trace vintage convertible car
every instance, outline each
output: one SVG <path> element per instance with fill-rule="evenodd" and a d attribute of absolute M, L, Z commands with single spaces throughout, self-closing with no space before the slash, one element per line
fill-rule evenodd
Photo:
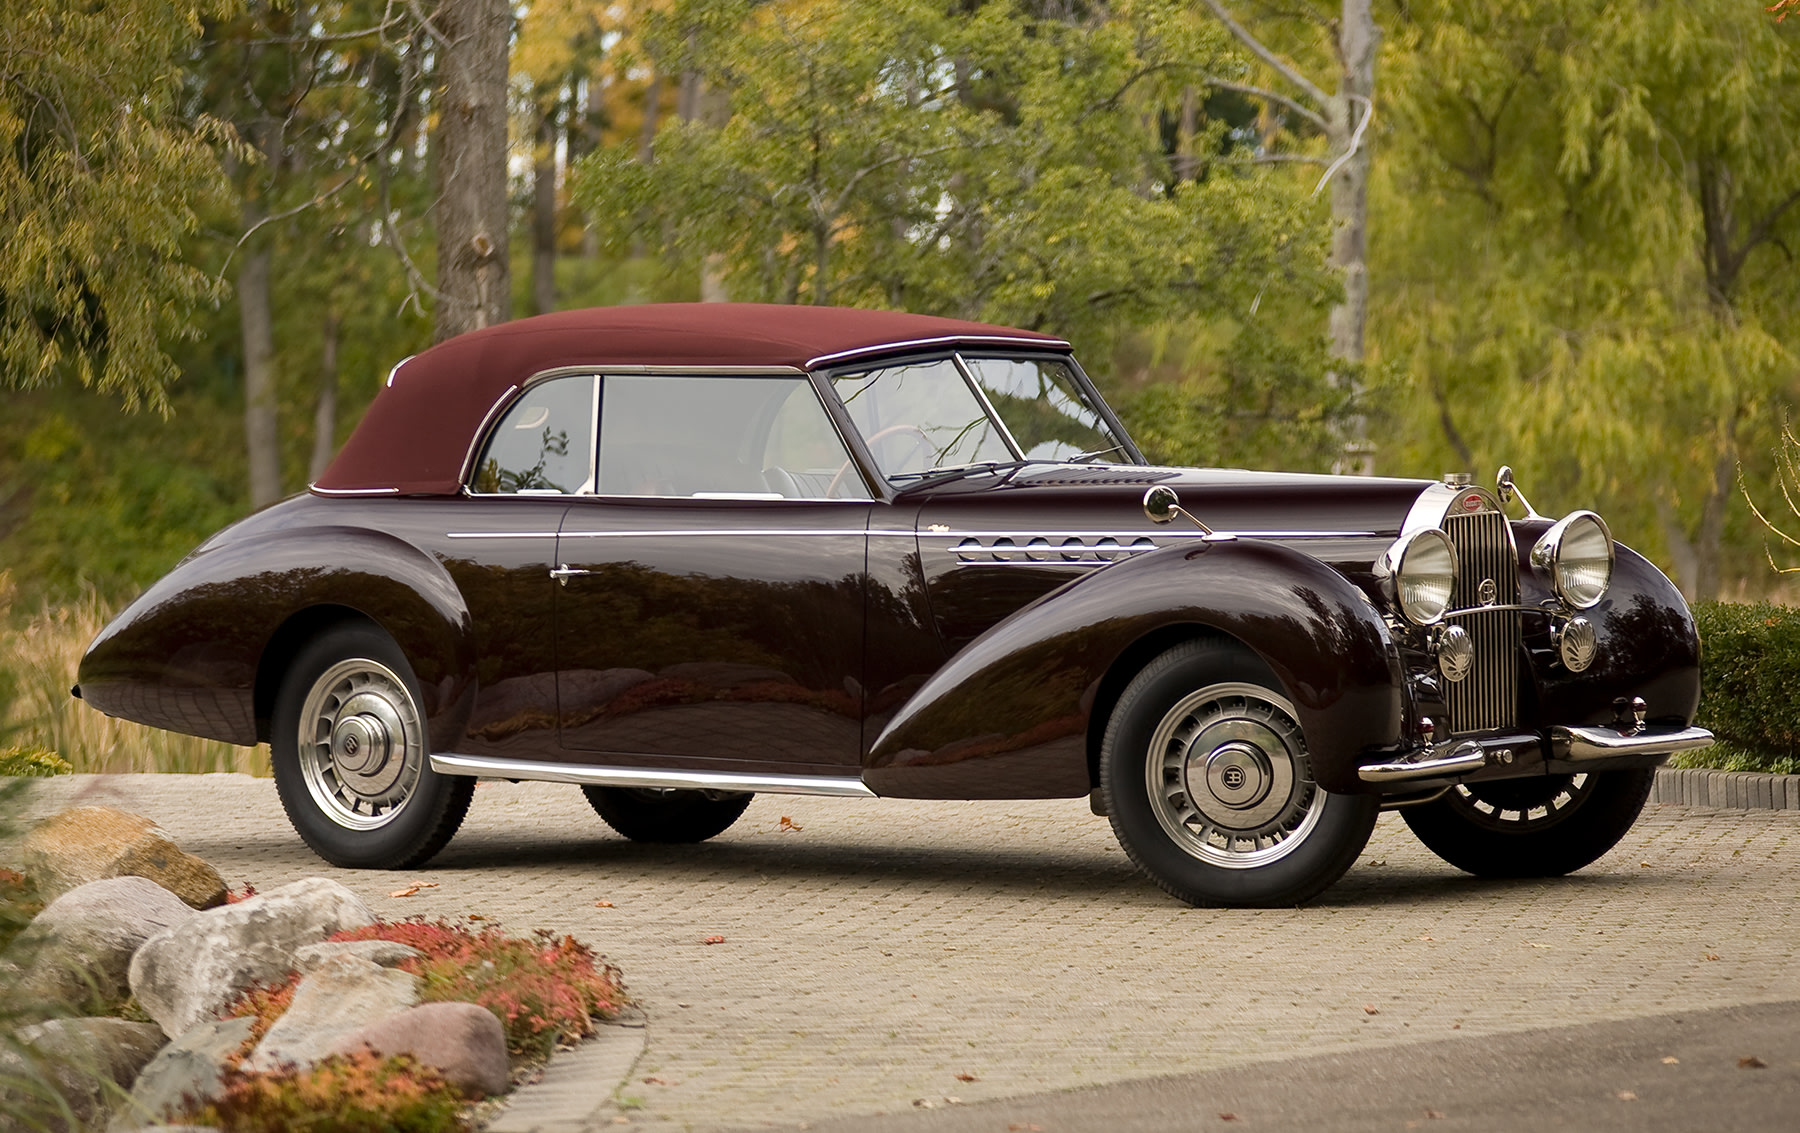
<path fill-rule="evenodd" d="M 508 323 L 453 339 L 400 364 L 328 471 L 309 489 L 209 538 L 98 635 L 82 662 L 76 694 L 107 714 L 238 744 L 269 741 L 281 800 L 306 844 L 336 865 L 397 869 L 425 862 L 453 836 L 479 777 L 578 783 L 606 823 L 633 840 L 691 842 L 723 832 L 757 792 L 948 799 L 1090 797 L 1133 860 L 1169 893 L 1195 904 L 1293 904 L 1319 893 L 1353 864 L 1383 807 L 1398 807 L 1423 842 L 1452 864 L 1481 875 L 1558 875 L 1595 861 L 1629 830 L 1666 755 L 1712 742 L 1692 721 L 1699 693 L 1698 636 L 1679 592 L 1587 510 L 1552 521 L 1535 513 L 1502 468 L 1497 485 L 1150 467 L 1060 340 L 1039 333 L 901 313 L 800 307 L 671 304 L 570 312 Z"/>

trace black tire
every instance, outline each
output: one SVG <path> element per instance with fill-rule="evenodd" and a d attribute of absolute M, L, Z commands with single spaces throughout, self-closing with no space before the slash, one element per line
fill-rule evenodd
<path fill-rule="evenodd" d="M 582 791 L 598 815 L 617 833 L 634 841 L 654 843 L 698 843 L 725 831 L 743 814 L 753 797 L 750 793 L 601 786 L 583 786 Z"/>
<path fill-rule="evenodd" d="M 448 843 L 466 814 L 475 784 L 471 777 L 439 775 L 428 766 L 430 749 L 419 684 L 404 654 L 388 635 L 372 625 L 350 624 L 330 629 L 306 643 L 291 662 L 278 692 L 271 727 L 272 765 L 278 793 L 292 826 L 310 848 L 329 863 L 347 868 L 408 869 L 426 862 Z"/>
<path fill-rule="evenodd" d="M 1609 852 L 1630 829 L 1646 804 L 1654 781 L 1654 770 L 1646 769 L 1480 782 L 1457 786 L 1436 801 L 1401 810 L 1406 823 L 1428 848 L 1456 868 L 1481 877 L 1516 878 L 1560 876 L 1585 867 Z"/>
<path fill-rule="evenodd" d="M 1279 681 L 1253 653 L 1235 643 L 1203 639 L 1178 645 L 1153 660 L 1129 683 L 1109 721 L 1100 758 L 1100 786 L 1115 836 L 1132 860 L 1169 894 L 1196 906 L 1280 906 L 1300 904 L 1332 885 L 1355 861 L 1370 837 L 1380 806 L 1376 797 L 1328 793 L 1313 781 L 1303 733 Z"/>

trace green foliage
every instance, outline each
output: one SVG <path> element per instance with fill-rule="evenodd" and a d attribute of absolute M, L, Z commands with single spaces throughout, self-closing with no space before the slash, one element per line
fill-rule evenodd
<path fill-rule="evenodd" d="M 492 926 L 477 928 L 440 921 L 415 920 L 381 924 L 336 934 L 332 940 L 393 940 L 419 950 L 424 956 L 401 965 L 421 977 L 421 999 L 426 1002 L 474 1002 L 490 1010 L 503 1024 L 510 1052 L 517 1055 L 547 1055 L 557 1042 L 571 1042 L 594 1032 L 594 1017 L 612 1017 L 625 1001 L 618 970 L 598 960 L 590 949 L 568 936 L 560 938 L 541 930 L 529 938 L 508 937 Z"/>
<path fill-rule="evenodd" d="M 185 258 L 182 242 L 224 185 L 211 142 L 218 137 L 213 121 L 185 116 L 179 102 L 179 59 L 198 37 L 200 16 L 221 9 L 229 0 L 198 4 L 174 0 L 119 0 L 103 4 L 9 3 L 0 9 L 0 227 L 8 234 L 7 254 L 0 262 L 0 387 L 30 387 L 68 376 L 116 395 L 127 407 L 145 403 L 165 409 L 164 391 L 176 372 L 165 343 L 193 331 L 187 314 L 212 291 L 209 279 Z"/>
<path fill-rule="evenodd" d="M 1800 221 L 1800 25 L 1777 25 L 1756 6 L 1725 0 L 1649 6 L 1625 16 L 1601 0 L 1555 5 L 1438 0 L 1401 9 L 1382 65 L 1386 130 L 1373 186 L 1372 332 L 1378 360 L 1393 372 L 1387 464 L 1487 471 L 1509 462 L 1539 507 L 1603 506 L 1625 540 L 1661 556 L 1689 592 L 1710 597 L 1753 532 L 1741 510 L 1730 508 L 1737 462 L 1757 481 L 1800 377 L 1800 277 L 1791 264 Z"/>
<path fill-rule="evenodd" d="M 1697 722 L 1715 732 L 1723 750 L 1699 752 L 1691 765 L 1787 773 L 1800 772 L 1800 701 L 1793 693 L 1800 685 L 1800 610 L 1765 602 L 1746 604 L 1707 602 L 1695 605 L 1694 614 L 1701 635 L 1703 692 Z"/>
<path fill-rule="evenodd" d="M 0 776 L 15 777 L 48 777 L 72 773 L 73 767 L 69 762 L 53 752 L 42 748 L 15 746 L 0 750 Z"/>
<path fill-rule="evenodd" d="M 598 150 L 575 167 L 573 196 L 617 247 L 653 239 L 690 264 L 717 266 L 735 299 L 902 308 L 1055 331 L 1078 341 L 1092 360 L 1125 330 L 1200 315 L 1265 316 L 1245 337 L 1279 337 L 1304 365 L 1271 368 L 1250 349 L 1228 355 L 1229 367 L 1317 402 L 1324 369 L 1322 317 L 1337 288 L 1325 271 L 1324 211 L 1291 180 L 1227 158 L 1205 160 L 1198 178 L 1177 179 L 1158 122 L 1202 71 L 1219 70 L 1229 51 L 1218 27 L 1180 5 L 1142 0 L 1069 20 L 1035 17 L 1012 5 L 989 4 L 958 11 L 918 0 L 887 4 L 690 0 L 651 24 L 646 39 L 664 69 L 690 68 L 704 75 L 718 104 L 694 120 L 664 124 L 649 165 L 626 143 Z M 1230 151 L 1227 122 L 1205 119 L 1195 153 Z"/>
<path fill-rule="evenodd" d="M 301 1072 L 265 1074 L 248 1072 L 229 1066 L 224 1071 L 220 1098 L 182 1117 L 186 1123 L 226 1129 L 241 1133 L 439 1133 L 460 1128 L 461 1097 L 439 1074 L 408 1056 L 381 1057 L 365 1052 L 329 1057 Z"/>

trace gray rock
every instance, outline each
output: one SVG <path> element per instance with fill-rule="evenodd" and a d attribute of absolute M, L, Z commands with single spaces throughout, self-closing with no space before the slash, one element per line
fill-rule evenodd
<path fill-rule="evenodd" d="M 105 1005 L 122 999 L 128 989 L 128 972 L 132 956 L 147 939 L 198 914 L 172 893 L 144 877 L 128 876 L 86 883 L 63 894 L 48 905 L 14 944 L 13 953 L 27 965 L 16 987 L 26 998 L 75 1005 Z"/>
<path fill-rule="evenodd" d="M 472 1097 L 503 1093 L 509 1084 L 509 1063 L 504 1030 L 498 1019 L 488 1010 L 472 1003 L 445 1002 L 421 1005 L 366 1026 L 340 1039 L 327 1053 L 350 1054 L 367 1048 L 381 1055 L 410 1055 L 423 1065 L 436 1069 L 445 1079 Z"/>
<path fill-rule="evenodd" d="M 87 806 L 67 809 L 37 825 L 19 847 L 23 864 L 44 897 L 51 899 L 87 883 L 116 877 L 139 876 L 155 882 L 195 908 L 209 908 L 226 903 L 227 886 L 217 870 L 202 859 L 183 852 L 167 833 L 147 818 L 111 807 Z"/>
<path fill-rule="evenodd" d="M 339 956 L 351 956 L 363 959 L 385 968 L 397 967 L 406 960 L 424 956 L 419 950 L 398 942 L 381 940 L 344 942 L 323 942 L 298 948 L 294 954 L 294 968 L 303 974 L 308 973 L 326 961 Z"/>
<path fill-rule="evenodd" d="M 111 1124 L 116 1131 L 177 1117 L 191 1105 L 202 1104 L 217 1097 L 221 1091 L 223 1067 L 227 1059 L 239 1051 L 251 1036 L 253 1021 L 247 1017 L 203 1022 L 186 1031 L 155 1055 L 133 1082 L 128 1108 Z"/>
<path fill-rule="evenodd" d="M 333 933 L 367 926 L 376 920 L 366 904 L 346 887 L 326 878 L 309 878 L 230 905 L 209 910 L 153 936 L 139 948 L 130 965 L 129 984 L 138 1001 L 171 1038 L 218 1013 L 256 983 L 278 981 L 294 969 L 294 952 L 301 946 L 318 942 Z"/>
<path fill-rule="evenodd" d="M 0 1076 L 11 1079 L 23 1073 L 53 1086 L 67 1103 L 80 1128 L 90 1122 L 120 1094 L 163 1044 L 163 1036 L 155 1026 L 108 1018 L 75 1018 L 54 1020 L 18 1029 L 17 1036 L 35 1063 L 35 1069 L 10 1050 L 0 1057 Z M 64 1120 L 52 1109 L 45 1109 L 40 1101 L 18 1093 L 10 1082 L 0 1089 L 0 1112 L 44 1122 L 51 1129 L 65 1128 Z"/>
<path fill-rule="evenodd" d="M 268 1072 L 289 1065 L 304 1068 L 326 1056 L 342 1038 L 418 1004 L 420 979 L 408 972 L 385 968 L 360 957 L 345 955 L 324 960 L 300 981 L 290 1007 L 272 1026 L 244 1065 L 248 1070 Z"/>

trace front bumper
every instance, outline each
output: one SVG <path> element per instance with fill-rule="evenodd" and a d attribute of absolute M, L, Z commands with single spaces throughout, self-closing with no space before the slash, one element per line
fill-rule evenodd
<path fill-rule="evenodd" d="M 1358 770 L 1359 779 L 1370 784 L 1456 779 L 1482 771 L 1493 765 L 1510 765 L 1524 753 L 1541 751 L 1545 736 L 1521 734 L 1458 740 L 1421 749 L 1406 758 L 1362 766 Z M 1664 730 L 1648 728 L 1625 729 L 1555 725 L 1548 730 L 1550 758 L 1571 764 L 1640 756 L 1660 757 L 1710 746 L 1715 740 L 1710 730 L 1692 727 Z"/>

